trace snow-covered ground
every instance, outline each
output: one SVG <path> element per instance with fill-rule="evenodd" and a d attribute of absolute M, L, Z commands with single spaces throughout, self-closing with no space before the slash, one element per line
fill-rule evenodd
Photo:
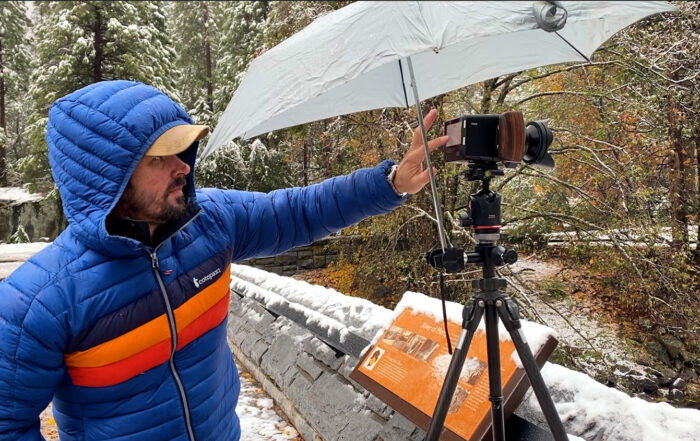
<path fill-rule="evenodd" d="M 34 254 L 35 254 L 45 247 L 49 245 L 49 243 L 40 243 L 12 244 L 0 244 L 0 280 L 6 278 L 26 260 Z"/>
<path fill-rule="evenodd" d="M 35 202 L 41 200 L 44 196 L 40 194 L 32 193 L 20 187 L 0 187 L 0 205 L 6 204 L 13 205 L 29 202 Z"/>
<path fill-rule="evenodd" d="M 526 296 L 517 294 L 520 303 L 526 305 L 525 312 L 531 316 L 536 315 L 539 320 L 557 331 L 557 336 L 560 342 L 584 352 L 597 354 L 590 359 L 583 357 L 578 360 L 579 368 L 584 368 L 589 374 L 593 374 L 612 366 L 624 373 L 644 374 L 644 367 L 634 361 L 637 354 L 632 353 L 617 335 L 618 330 L 615 324 L 601 321 L 598 313 L 590 309 L 585 301 L 578 301 L 571 296 L 555 298 L 539 291 Z M 523 282 L 536 284 L 548 280 L 559 280 L 566 283 L 564 268 L 554 262 L 545 262 L 532 258 L 523 258 L 508 267 L 513 274 L 517 274 Z M 506 276 L 511 274 L 507 268 L 501 271 Z M 517 279 L 511 279 L 514 283 L 518 283 Z"/>

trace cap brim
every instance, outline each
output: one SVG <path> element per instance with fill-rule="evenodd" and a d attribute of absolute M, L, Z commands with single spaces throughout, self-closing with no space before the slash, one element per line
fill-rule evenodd
<path fill-rule="evenodd" d="M 145 154 L 147 156 L 167 156 L 177 154 L 185 150 L 189 147 L 196 141 L 200 140 L 209 134 L 209 127 L 204 125 L 183 124 L 171 128 L 165 132 L 159 137 L 154 142 Z"/>

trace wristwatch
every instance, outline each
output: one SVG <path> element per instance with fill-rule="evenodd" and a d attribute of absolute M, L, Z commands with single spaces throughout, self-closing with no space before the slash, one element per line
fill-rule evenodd
<path fill-rule="evenodd" d="M 402 197 L 402 198 L 408 195 L 409 194 L 405 192 L 401 193 L 398 191 L 394 185 L 393 180 L 395 176 L 398 166 L 399 165 L 393 165 L 389 171 L 387 175 L 387 180 L 395 193 L 398 197 Z"/>

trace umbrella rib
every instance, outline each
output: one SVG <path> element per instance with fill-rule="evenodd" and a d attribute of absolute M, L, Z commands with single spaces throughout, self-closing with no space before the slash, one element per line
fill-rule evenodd
<path fill-rule="evenodd" d="M 405 85 L 405 81 L 402 66 L 401 59 L 400 59 L 396 61 L 398 61 L 400 71 L 401 79 L 405 102 L 406 104 L 406 110 L 410 107 L 408 103 L 407 96 L 406 88 Z"/>
<path fill-rule="evenodd" d="M 585 55 L 580 51 L 557 31 L 553 32 L 566 43 L 580 55 L 588 62 L 591 63 L 591 60 Z"/>

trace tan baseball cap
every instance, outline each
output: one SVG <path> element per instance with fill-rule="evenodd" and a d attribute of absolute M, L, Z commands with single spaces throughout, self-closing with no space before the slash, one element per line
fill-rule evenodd
<path fill-rule="evenodd" d="M 156 139 L 145 154 L 147 156 L 167 156 L 177 154 L 185 150 L 189 147 L 196 141 L 200 140 L 206 136 L 209 132 L 209 127 L 204 125 L 183 124 L 175 126 L 169 129 Z"/>

